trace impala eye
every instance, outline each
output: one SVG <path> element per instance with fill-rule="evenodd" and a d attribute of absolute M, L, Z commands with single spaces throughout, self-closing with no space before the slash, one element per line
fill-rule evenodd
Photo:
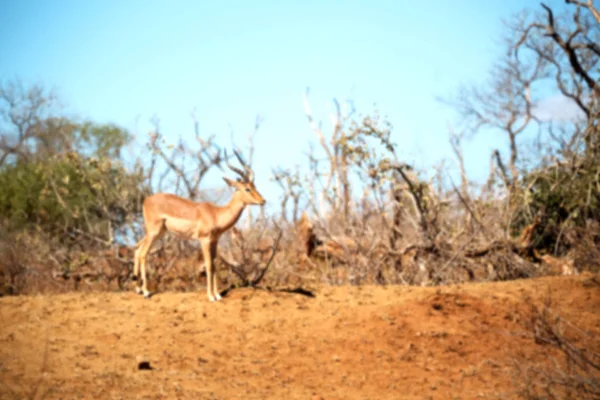
<path fill-rule="evenodd" d="M 246 188 L 245 191 L 249 193 L 251 192 L 250 188 Z"/>

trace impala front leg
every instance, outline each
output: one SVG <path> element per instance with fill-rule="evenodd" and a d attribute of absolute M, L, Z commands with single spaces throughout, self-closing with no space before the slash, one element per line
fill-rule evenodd
<path fill-rule="evenodd" d="M 207 294 L 209 301 L 213 302 L 220 300 L 220 295 L 219 297 L 215 296 L 214 286 L 215 282 L 214 273 L 214 253 L 213 251 L 216 247 L 213 242 L 209 239 L 202 240 L 202 248 L 205 262 L 207 281 Z"/>
<path fill-rule="evenodd" d="M 220 292 L 218 288 L 218 283 L 217 285 L 218 280 L 217 278 L 218 276 L 215 263 L 217 252 L 217 246 L 218 242 L 216 241 L 211 243 L 210 249 L 212 261 L 211 264 L 212 264 L 213 274 L 212 273 L 213 279 L 213 294 L 215 298 L 217 301 L 222 299 Z"/>

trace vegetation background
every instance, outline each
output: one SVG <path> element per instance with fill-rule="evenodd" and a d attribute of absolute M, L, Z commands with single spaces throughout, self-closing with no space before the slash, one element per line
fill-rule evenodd
<path fill-rule="evenodd" d="M 270 120 L 259 115 L 248 127 L 248 138 L 222 130 L 210 135 L 201 120 L 206 111 L 192 111 L 187 135 L 164 127 L 158 112 L 148 119 L 148 134 L 128 129 L 122 124 L 75 116 L 65 110 L 56 91 L 32 80 L 2 74 L 0 84 L 0 280 L 3 295 L 64 292 L 75 290 L 127 290 L 130 286 L 133 244 L 142 237 L 141 206 L 146 195 L 164 190 L 198 201 L 224 202 L 231 193 L 215 190 L 210 177 L 226 174 L 223 149 L 237 147 L 258 171 L 257 188 L 267 197 L 270 207 L 247 212 L 236 228 L 223 238 L 219 258 L 220 279 L 230 287 L 309 288 L 318 285 L 412 285 L 429 286 L 478 281 L 491 281 L 599 271 L 600 267 L 600 65 L 600 13 L 592 1 L 567 0 L 565 4 L 535 6 L 506 17 L 496 41 L 487 76 L 479 82 L 456 83 L 455 90 L 437 92 L 437 104 L 454 113 L 444 132 L 451 153 L 424 167 L 402 148 L 404 136 L 377 107 L 368 107 L 353 98 L 314 104 L 308 87 L 293 113 L 303 116 L 305 126 L 273 116 L 279 135 L 261 136 L 263 124 Z M 197 246 L 168 236 L 151 252 L 151 280 L 159 291 L 192 291 L 204 284 Z M 428 70 L 443 62 L 443 38 L 434 36 L 440 43 L 416 40 L 402 53 L 403 62 Z M 351 51 L 339 58 L 339 64 L 321 63 L 320 54 L 302 54 L 309 64 L 322 65 L 327 73 L 347 74 L 346 64 L 386 63 L 385 48 L 374 54 Z M 213 107 L 242 100 L 244 109 L 256 107 L 251 97 L 239 99 L 234 92 L 207 95 Z M 424 118 L 435 118 L 436 110 L 418 105 L 419 93 L 391 88 L 393 95 L 416 102 Z M 255 90 L 277 99 L 277 77 L 270 84 L 262 74 Z M 424 153 L 440 154 L 439 132 L 429 137 L 425 131 Z M 248 72 L 236 79 L 252 80 L 263 49 L 248 60 Z M 147 77 L 143 66 L 154 59 L 135 60 L 149 88 L 169 83 Z M 483 40 L 470 36 L 458 44 L 460 49 Z M 161 25 L 144 42 L 144 50 L 160 35 Z M 469 166 L 471 157 L 485 161 L 489 168 Z M 289 138 L 291 144 L 306 139 L 306 150 L 283 143 Z M 491 146 L 474 149 L 471 144 L 477 139 Z M 419 52 L 433 52 L 424 63 L 419 62 Z M 87 80 L 103 74 L 91 67 Z M 130 95 L 126 86 L 111 96 Z M 351 41 L 352 32 L 335 40 Z M 377 67 L 368 72 L 377 83 Z M 259 150 L 267 142 L 272 143 L 268 151 Z M 27 48 L 27 37 L 20 37 L 23 48 Z M 292 163 L 284 161 L 293 150 Z M 8 40 L 15 46 L 17 33 Z M 278 70 L 288 67 L 284 58 Z M 341 5 L 336 16 L 345 16 Z M 410 80 L 410 69 L 401 79 Z M 182 37 L 182 49 L 190 42 Z M 591 357 L 586 362 L 598 369 Z M 158 64 L 167 62 L 156 54 Z M 302 53 L 306 43 L 294 50 Z M 307 25 L 307 38 L 314 39 Z M 218 51 L 217 61 L 225 62 Z M 318 115 L 327 115 L 325 124 Z"/>

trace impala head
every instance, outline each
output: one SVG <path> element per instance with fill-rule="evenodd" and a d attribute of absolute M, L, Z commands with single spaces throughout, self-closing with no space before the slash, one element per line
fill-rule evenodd
<path fill-rule="evenodd" d="M 241 169 L 234 167 L 229 163 L 226 151 L 225 152 L 225 159 L 227 166 L 239 176 L 235 181 L 224 177 L 224 181 L 230 186 L 234 188 L 243 202 L 248 205 L 263 205 L 267 202 L 257 190 L 254 184 L 254 173 L 243 160 L 237 151 L 234 150 L 234 154 L 244 169 L 243 172 Z"/>

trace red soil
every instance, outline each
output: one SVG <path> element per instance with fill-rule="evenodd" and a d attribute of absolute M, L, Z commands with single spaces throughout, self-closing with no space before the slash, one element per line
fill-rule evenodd
<path fill-rule="evenodd" d="M 597 276 L 585 275 L 573 277 L 554 277 L 498 283 L 473 284 L 435 288 L 397 287 L 324 287 L 317 290 L 313 299 L 299 294 L 246 289 L 233 290 L 219 303 L 209 303 L 204 293 L 160 293 L 148 300 L 132 293 L 78 293 L 0 298 L 0 398 L 163 399 L 221 399 L 250 398 L 303 399 L 468 399 L 499 396 L 513 399 L 520 383 L 514 364 L 545 362 L 549 347 L 536 344 L 525 325 L 530 303 L 541 303 L 550 293 L 554 309 L 571 322 L 598 335 L 600 331 L 600 289 Z M 141 361 L 148 361 L 152 370 L 138 370 Z"/>

